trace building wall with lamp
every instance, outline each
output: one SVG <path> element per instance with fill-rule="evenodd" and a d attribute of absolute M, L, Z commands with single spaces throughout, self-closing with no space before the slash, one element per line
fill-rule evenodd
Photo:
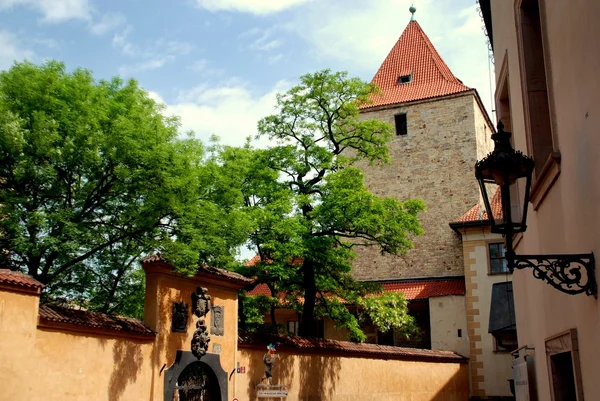
<path fill-rule="evenodd" d="M 487 29 L 491 34 L 496 70 L 496 107 L 508 130 L 513 133 L 514 148 L 535 158 L 536 165 L 528 214 L 527 231 L 515 238 L 516 254 L 577 254 L 593 252 L 596 256 L 600 251 L 600 137 L 597 130 L 600 125 L 600 79 L 600 49 L 595 42 L 600 36 L 600 2 L 589 0 L 554 2 L 546 0 L 480 1 Z M 600 382 L 597 378 L 600 367 L 600 305 L 597 298 L 583 294 L 568 296 L 533 276 L 531 268 L 514 272 L 514 296 L 520 356 L 527 355 L 535 367 L 526 379 L 536 388 L 539 400 L 600 400 Z"/>

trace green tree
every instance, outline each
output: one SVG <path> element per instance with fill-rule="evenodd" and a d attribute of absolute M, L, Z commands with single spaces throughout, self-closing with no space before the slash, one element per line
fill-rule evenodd
<path fill-rule="evenodd" d="M 268 284 L 275 299 L 282 293 L 288 295 L 290 304 L 295 304 L 302 313 L 300 335 L 311 336 L 316 334 L 316 321 L 322 314 L 334 319 L 339 326 L 349 329 L 354 340 L 363 340 L 365 335 L 359 329 L 357 316 L 349 311 L 348 305 L 357 305 L 360 298 L 374 289 L 352 279 L 351 264 L 357 246 L 375 246 L 385 253 L 400 254 L 412 246 L 410 237 L 422 233 L 417 215 L 425 207 L 421 201 L 411 200 L 401 202 L 394 198 L 380 198 L 369 192 L 364 183 L 363 172 L 352 164 L 362 159 L 372 163 L 385 163 L 389 161 L 387 144 L 394 134 L 388 123 L 359 117 L 359 106 L 368 101 L 377 88 L 356 78 L 348 78 L 346 73 L 335 73 L 326 70 L 302 76 L 299 84 L 277 98 L 278 113 L 264 118 L 258 124 L 259 136 L 266 136 L 277 144 L 268 149 L 252 152 L 248 148 L 242 165 L 253 166 L 254 176 L 246 172 L 244 184 L 241 189 L 252 223 L 249 241 L 261 257 L 262 262 L 246 268 L 247 273 Z M 231 165 L 241 157 L 233 158 L 225 151 L 222 165 Z M 269 170 L 277 172 L 277 177 L 267 175 Z"/>
<path fill-rule="evenodd" d="M 234 212 L 236 199 L 222 197 L 214 188 L 215 167 L 205 164 L 206 156 L 202 144 L 190 136 L 182 138 L 178 135 L 179 120 L 162 114 L 163 106 L 157 105 L 134 80 L 124 82 L 118 78 L 96 81 L 88 70 L 80 69 L 68 72 L 62 63 L 51 61 L 39 66 L 27 62 L 15 64 L 11 69 L 0 73 L 0 251 L 3 265 L 26 272 L 47 285 L 47 291 L 50 295 L 82 298 L 93 308 L 110 312 L 129 310 L 136 314 L 134 307 L 119 304 L 129 296 L 140 296 L 138 256 L 159 250 L 182 271 L 192 272 L 198 262 L 222 266 L 232 263 L 238 246 L 245 240 L 244 231 L 235 230 L 244 223 Z"/>

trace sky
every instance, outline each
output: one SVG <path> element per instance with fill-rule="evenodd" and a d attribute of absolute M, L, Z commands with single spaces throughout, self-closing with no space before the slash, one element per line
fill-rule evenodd
<path fill-rule="evenodd" d="M 212 135 L 218 135 L 224 144 L 241 146 L 247 136 L 254 136 L 258 119 L 275 112 L 275 95 L 292 87 L 303 74 L 328 68 L 370 81 L 410 20 L 409 8 L 412 3 L 417 9 L 415 17 L 453 73 L 467 85 L 476 89 L 490 113 L 490 76 L 493 72 L 482 22 L 475 0 L 141 0 L 0 0 L 0 70 L 8 69 L 16 61 L 28 60 L 37 63 L 52 59 L 64 62 L 69 70 L 82 67 L 91 70 L 97 79 L 108 79 L 117 75 L 138 80 L 154 99 L 167 105 L 165 113 L 181 116 L 182 132 L 194 131 L 195 135 L 205 141 Z"/>

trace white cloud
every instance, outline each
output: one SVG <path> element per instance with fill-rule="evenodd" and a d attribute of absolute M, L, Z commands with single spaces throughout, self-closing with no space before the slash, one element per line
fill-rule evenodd
<path fill-rule="evenodd" d="M 191 70 L 198 73 L 201 73 L 203 77 L 208 77 L 206 76 L 215 77 L 222 76 L 225 71 L 219 68 L 214 68 L 210 66 L 210 61 L 206 59 L 199 59 L 187 67 L 187 69 Z"/>
<path fill-rule="evenodd" d="M 25 59 L 31 59 L 35 57 L 35 54 L 31 51 L 22 47 L 22 46 L 18 39 L 11 33 L 4 30 L 0 30 L 0 70 L 4 70 L 10 68 L 15 61 L 21 61 Z"/>
<path fill-rule="evenodd" d="M 102 35 L 119 27 L 126 23 L 126 18 L 120 13 L 114 13 L 110 12 L 105 14 L 104 14 L 100 20 L 90 25 L 90 30 L 93 34 L 98 35 Z"/>
<path fill-rule="evenodd" d="M 173 60 L 175 56 L 169 55 L 165 55 L 167 56 L 147 60 L 137 63 L 130 65 L 126 65 L 119 67 L 119 74 L 127 76 L 137 72 L 139 72 L 158 69 L 164 66 L 168 62 Z"/>
<path fill-rule="evenodd" d="M 197 5 L 210 11 L 233 11 L 250 13 L 255 14 L 269 14 L 279 12 L 311 1 L 313 0 L 196 0 Z"/>
<path fill-rule="evenodd" d="M 354 73 L 368 73 L 373 76 L 410 20 L 409 8 L 414 0 L 381 0 L 368 2 L 355 0 L 337 0 L 325 2 L 315 2 L 302 9 L 285 27 L 294 32 L 310 44 L 315 58 L 331 62 L 333 61 Z M 460 0 L 422 0 L 418 2 L 415 17 L 453 73 L 467 85 L 477 88 L 489 111 L 490 104 L 487 49 L 485 36 L 481 29 L 483 23 L 478 15 L 474 1 Z"/>
<path fill-rule="evenodd" d="M 268 52 L 281 46 L 283 42 L 280 37 L 275 37 L 279 28 L 278 26 L 274 26 L 264 30 L 255 27 L 246 31 L 239 35 L 237 39 L 244 40 L 248 40 L 251 42 L 246 46 L 253 50 Z"/>
<path fill-rule="evenodd" d="M 166 114 L 181 116 L 182 132 L 194 131 L 196 136 L 207 143 L 212 135 L 219 136 L 222 143 L 227 145 L 242 146 L 248 136 L 254 136 L 257 132 L 257 122 L 262 118 L 275 112 L 276 94 L 287 90 L 291 85 L 286 81 L 279 81 L 267 93 L 255 94 L 245 85 L 234 79 L 219 86 L 201 85 L 179 94 L 175 102 L 167 104 Z M 150 96 L 159 103 L 165 103 L 161 96 L 154 92 L 150 92 Z M 264 146 L 268 141 L 265 137 L 257 144 Z"/>
<path fill-rule="evenodd" d="M 166 40 L 161 38 L 150 45 L 145 47 L 138 46 L 127 39 L 133 29 L 129 25 L 121 32 L 114 35 L 112 42 L 113 46 L 119 49 L 125 55 L 137 60 L 132 64 L 119 67 L 119 73 L 122 75 L 129 75 L 135 72 L 145 71 L 157 69 L 174 60 L 179 56 L 188 54 L 194 49 L 194 45 L 187 42 L 173 41 Z"/>
<path fill-rule="evenodd" d="M 91 20 L 92 8 L 89 0 L 0 0 L 0 10 L 4 10 L 19 6 L 24 6 L 35 10 L 43 14 L 42 22 L 58 23 L 74 19 Z"/>

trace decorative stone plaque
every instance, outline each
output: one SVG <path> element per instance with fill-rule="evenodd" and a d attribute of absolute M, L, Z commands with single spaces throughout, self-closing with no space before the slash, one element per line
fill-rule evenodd
<path fill-rule="evenodd" d="M 194 309 L 194 313 L 197 317 L 202 318 L 207 314 L 210 309 L 210 305 L 209 301 L 211 300 L 211 296 L 206 294 L 208 292 L 207 288 L 198 287 L 195 293 L 192 293 L 192 304 Z"/>
<path fill-rule="evenodd" d="M 174 302 L 172 308 L 172 332 L 184 333 L 187 331 L 188 313 L 188 305 L 184 302 Z"/>
<path fill-rule="evenodd" d="M 211 334 L 220 336 L 224 335 L 224 310 L 223 306 L 217 306 L 213 305 L 211 311 Z"/>

